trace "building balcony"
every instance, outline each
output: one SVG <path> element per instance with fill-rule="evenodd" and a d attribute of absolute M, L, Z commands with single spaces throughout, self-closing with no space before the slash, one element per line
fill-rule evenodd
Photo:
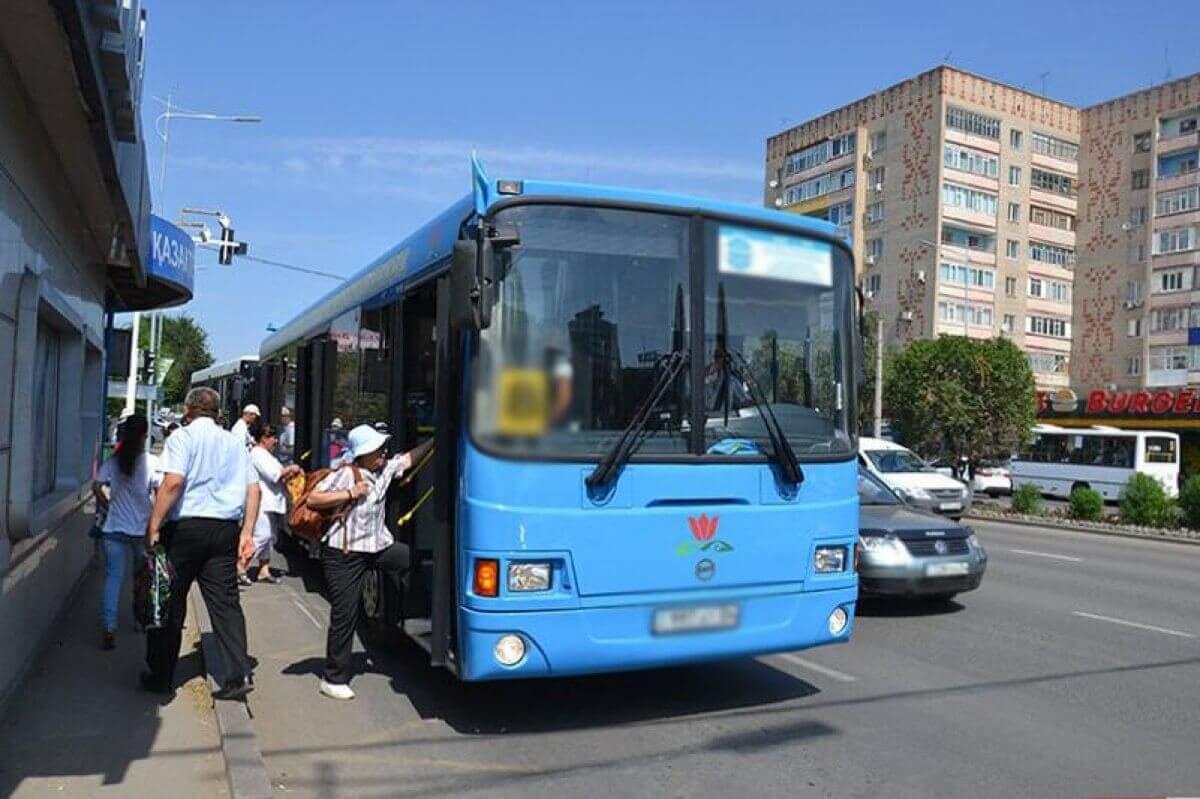
<path fill-rule="evenodd" d="M 1033 333 L 1025 332 L 1024 337 L 1025 347 L 1022 348 L 1027 351 L 1031 350 L 1048 351 L 1059 353 L 1069 354 L 1071 349 L 1071 338 L 1061 338 L 1044 336 Z"/>
<path fill-rule="evenodd" d="M 1077 195 L 1066 195 L 1037 188 L 1031 186 L 1029 194 L 1031 203 L 1060 210 L 1075 215 L 1078 207 Z"/>
<path fill-rule="evenodd" d="M 1046 169 L 1074 176 L 1078 176 L 1078 162 L 1057 157 L 1035 150 L 1031 150 L 1030 155 L 1030 162 L 1032 166 L 1042 167 Z"/>
<path fill-rule="evenodd" d="M 1153 227 L 1155 231 L 1159 231 L 1182 226 L 1200 226 L 1200 210 L 1192 210 L 1154 216 Z"/>
<path fill-rule="evenodd" d="M 1196 185 L 1200 185 L 1200 170 L 1193 170 L 1188 172 L 1183 172 L 1167 177 L 1157 177 L 1154 182 L 1154 190 L 1157 192 L 1164 192 Z"/>
<path fill-rule="evenodd" d="M 1200 146 L 1200 131 L 1193 131 L 1193 132 L 1170 138 L 1160 138 L 1157 143 L 1157 155 L 1167 155 L 1189 149 L 1195 149 Z"/>
<path fill-rule="evenodd" d="M 1000 155 L 1000 140 L 971 134 L 952 128 L 944 128 L 944 141 L 959 144 L 993 154 Z"/>
<path fill-rule="evenodd" d="M 992 214 L 975 211 L 956 206 L 942 204 L 942 211 L 943 218 L 954 223 L 962 223 L 986 231 L 988 235 L 996 235 L 996 217 Z"/>
<path fill-rule="evenodd" d="M 1153 270 L 1162 269 L 1193 266 L 1200 263 L 1200 250 L 1188 250 L 1184 251 L 1153 255 L 1152 266 Z"/>
<path fill-rule="evenodd" d="M 1075 248 L 1076 238 L 1074 230 L 1064 230 L 1031 222 L 1028 227 L 1029 237 L 1046 243 L 1064 247 Z"/>
<path fill-rule="evenodd" d="M 857 148 L 853 151 L 847 152 L 803 170 L 784 175 L 782 179 L 783 185 L 787 186 L 813 178 L 830 171 L 839 170 L 854 166 L 858 152 Z"/>
<path fill-rule="evenodd" d="M 1035 383 L 1038 388 L 1043 390 L 1048 389 L 1068 388 L 1070 385 L 1070 379 L 1069 374 L 1061 373 L 1056 373 L 1034 372 Z"/>

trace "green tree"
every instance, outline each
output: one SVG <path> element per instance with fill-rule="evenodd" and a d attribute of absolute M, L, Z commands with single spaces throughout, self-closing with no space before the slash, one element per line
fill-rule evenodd
<path fill-rule="evenodd" d="M 959 336 L 943 336 L 933 340 L 920 340 L 892 355 L 885 378 L 884 399 L 895 430 L 905 444 L 924 453 L 939 453 L 956 458 L 982 459 L 1007 457 L 1026 442 L 1035 420 L 1035 383 L 1026 357 L 1009 339 L 972 340 Z"/>
<path fill-rule="evenodd" d="M 207 333 L 191 316 L 182 313 L 177 315 L 164 315 L 160 318 L 163 324 L 162 346 L 158 356 L 160 365 L 164 359 L 174 360 L 162 381 L 164 403 L 175 405 L 182 404 L 190 383 L 190 377 L 193 372 L 210 366 L 214 359 L 208 348 Z M 139 348 L 147 348 L 149 341 L 149 323 L 144 318 L 139 330 Z"/>

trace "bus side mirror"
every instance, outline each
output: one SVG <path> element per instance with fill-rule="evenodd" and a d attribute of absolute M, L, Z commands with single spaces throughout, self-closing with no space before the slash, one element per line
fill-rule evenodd
<path fill-rule="evenodd" d="M 478 313 L 480 294 L 478 286 L 477 264 L 478 260 L 478 245 L 475 241 L 459 240 L 454 243 L 450 277 L 450 324 L 453 329 L 481 329 Z"/>

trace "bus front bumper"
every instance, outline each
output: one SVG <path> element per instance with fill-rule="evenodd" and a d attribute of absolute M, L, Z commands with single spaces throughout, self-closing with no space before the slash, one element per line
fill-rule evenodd
<path fill-rule="evenodd" d="M 709 660 L 767 654 L 848 641 L 852 632 L 858 587 L 851 587 L 690 603 L 694 606 L 737 604 L 739 621 L 733 629 L 664 634 L 653 633 L 654 612 L 666 608 L 686 608 L 690 605 L 664 596 L 661 602 L 545 611 L 487 612 L 460 608 L 462 657 L 459 674 L 465 680 L 516 679 L 573 675 L 659 667 Z M 525 656 L 513 666 L 503 666 L 496 658 L 496 643 L 505 635 L 518 635 L 524 644 Z M 836 636 L 830 632 L 830 616 L 840 607 L 847 615 L 844 629 Z"/>

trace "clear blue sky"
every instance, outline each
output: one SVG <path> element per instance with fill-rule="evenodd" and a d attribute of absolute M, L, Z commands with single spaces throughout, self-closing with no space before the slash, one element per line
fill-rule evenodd
<path fill-rule="evenodd" d="M 143 112 L 156 186 L 160 147 L 152 129 L 161 107 L 152 98 L 174 90 L 176 101 L 194 110 L 262 115 L 261 126 L 180 120 L 173 125 L 165 194 L 155 197 L 156 213 L 174 219 L 182 206 L 220 208 L 230 215 L 254 255 L 349 275 L 469 189 L 468 156 L 476 147 L 493 176 L 558 178 L 663 189 L 737 201 L 760 203 L 765 138 L 771 133 L 932 67 L 942 61 L 1038 92 L 1044 71 L 1047 95 L 1084 105 L 1161 82 L 1170 67 L 1173 78 L 1200 71 L 1200 41 L 1193 2 L 1100 2 L 914 3 L 902 13 L 895 2 L 528 2 L 332 2 L 308 0 L 190 2 L 147 0 L 149 20 Z M 195 300 L 185 307 L 207 330 L 217 359 L 257 351 L 268 323 L 282 324 L 333 283 L 243 260 L 218 268 L 213 252 L 199 252 Z"/>

